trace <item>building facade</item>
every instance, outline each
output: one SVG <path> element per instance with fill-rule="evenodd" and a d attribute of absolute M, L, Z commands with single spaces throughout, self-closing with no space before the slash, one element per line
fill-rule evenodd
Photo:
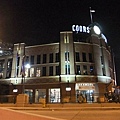
<path fill-rule="evenodd" d="M 29 94 L 29 101 L 33 103 L 39 103 L 41 98 L 45 99 L 47 103 L 75 102 L 80 102 L 79 100 L 81 93 L 84 98 L 85 102 L 97 102 L 99 98 L 104 98 L 104 93 L 108 91 L 112 91 L 112 87 L 115 82 L 115 73 L 113 59 L 111 50 L 106 41 L 106 38 L 102 36 L 102 34 L 98 35 L 91 30 L 90 33 L 84 33 L 88 35 L 84 42 L 79 40 L 75 41 L 74 32 L 70 31 L 60 32 L 60 42 L 47 44 L 28 46 L 23 43 L 14 44 L 13 51 L 13 55 L 1 56 L 0 61 L 1 65 L 3 65 L 3 58 L 5 66 L 0 66 L 5 69 L 1 73 L 3 76 L 0 81 L 3 81 L 9 84 L 9 94 L 17 95 L 23 93 Z M 8 63 L 9 59 L 12 60 L 11 65 L 11 70 L 10 75 L 7 79 L 7 73 Z M 25 66 L 29 64 L 31 66 L 28 68 Z"/>

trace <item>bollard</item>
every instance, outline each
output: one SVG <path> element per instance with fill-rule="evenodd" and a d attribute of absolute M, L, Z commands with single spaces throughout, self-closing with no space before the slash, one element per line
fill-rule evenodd
<path fill-rule="evenodd" d="M 44 98 L 43 103 L 43 108 L 47 107 L 46 106 L 46 103 Z"/>

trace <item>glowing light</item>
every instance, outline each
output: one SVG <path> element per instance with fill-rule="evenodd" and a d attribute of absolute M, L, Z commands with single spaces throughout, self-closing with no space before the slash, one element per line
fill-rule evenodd
<path fill-rule="evenodd" d="M 94 32 L 99 35 L 101 32 L 99 27 L 95 25 L 93 28 Z"/>
<path fill-rule="evenodd" d="M 1 51 L 0 49 L 0 53 L 3 53 L 2 49 Z"/>
<path fill-rule="evenodd" d="M 18 89 L 13 89 L 13 92 L 18 92 Z"/>
<path fill-rule="evenodd" d="M 89 27 L 78 25 L 72 25 L 72 31 L 74 32 L 78 32 L 76 33 L 80 32 L 89 33 L 90 31 L 89 32 Z"/>
<path fill-rule="evenodd" d="M 102 37 L 105 41 L 107 44 L 107 39 L 104 34 L 101 34 Z"/>
<path fill-rule="evenodd" d="M 95 12 L 95 10 L 90 10 L 90 12 Z"/>
<path fill-rule="evenodd" d="M 26 64 L 25 67 L 26 68 L 30 68 L 30 64 Z"/>
<path fill-rule="evenodd" d="M 66 87 L 66 91 L 71 91 L 71 87 Z"/>

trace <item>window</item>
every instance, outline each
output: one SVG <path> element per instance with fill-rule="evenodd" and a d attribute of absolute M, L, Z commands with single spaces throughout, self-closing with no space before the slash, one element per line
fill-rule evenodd
<path fill-rule="evenodd" d="M 53 76 L 53 66 L 50 66 L 49 69 L 49 75 L 52 76 Z"/>
<path fill-rule="evenodd" d="M 61 98 L 59 97 L 61 96 L 60 93 L 60 88 L 51 88 L 53 89 L 49 89 L 49 93 L 48 94 L 49 98 L 49 102 L 52 103 L 60 103 Z"/>
<path fill-rule="evenodd" d="M 65 64 L 65 69 L 66 75 L 70 74 L 70 65 L 68 63 L 66 66 Z"/>
<path fill-rule="evenodd" d="M 55 57 L 56 55 L 55 59 L 55 62 L 59 62 L 59 53 L 56 53 Z"/>
<path fill-rule="evenodd" d="M 49 55 L 49 63 L 53 63 L 53 53 L 52 53 L 50 54 Z"/>
<path fill-rule="evenodd" d="M 40 77 L 41 75 L 41 71 L 39 67 L 37 68 L 36 69 L 36 77 Z"/>
<path fill-rule="evenodd" d="M 65 61 L 69 61 L 69 52 L 65 52 Z"/>
<path fill-rule="evenodd" d="M 15 77 L 18 76 L 19 68 L 20 57 L 17 57 L 17 61 L 16 72 L 18 73 L 16 73 Z"/>
<path fill-rule="evenodd" d="M 25 64 L 29 63 L 29 56 L 26 56 L 25 59 Z"/>
<path fill-rule="evenodd" d="M 79 52 L 74 53 L 76 54 L 76 62 L 80 62 L 80 59 Z"/>
<path fill-rule="evenodd" d="M 89 62 L 93 62 L 92 53 L 89 53 Z"/>
<path fill-rule="evenodd" d="M 30 77 L 34 77 L 34 68 L 30 68 Z"/>
<path fill-rule="evenodd" d="M 43 67 L 42 74 L 42 76 L 46 76 L 46 67 Z"/>
<path fill-rule="evenodd" d="M 101 64 L 104 64 L 103 56 L 101 56 Z"/>
<path fill-rule="evenodd" d="M 83 61 L 84 62 L 86 62 L 86 53 L 82 53 Z"/>
<path fill-rule="evenodd" d="M 9 59 L 7 64 L 7 68 L 10 69 L 11 69 L 12 65 L 12 59 Z"/>
<path fill-rule="evenodd" d="M 4 60 L 0 60 L 0 78 L 4 77 L 3 76 L 3 74 L 5 62 Z"/>
<path fill-rule="evenodd" d="M 43 63 L 46 63 L 47 56 L 45 55 L 47 54 L 43 54 Z"/>
<path fill-rule="evenodd" d="M 56 66 L 56 75 L 59 75 L 60 73 L 59 66 Z"/>
<path fill-rule="evenodd" d="M 25 68 L 25 77 L 30 77 L 29 68 Z M 34 72 L 33 72 L 34 75 Z M 32 73 L 31 74 L 32 74 Z M 32 75 L 31 75 L 32 76 Z"/>
<path fill-rule="evenodd" d="M 37 64 L 40 64 L 41 63 L 40 59 L 41 61 L 41 56 L 39 55 L 37 55 Z"/>
<path fill-rule="evenodd" d="M 85 75 L 89 74 L 87 72 L 87 66 L 85 65 L 83 65 L 83 74 Z"/>
<path fill-rule="evenodd" d="M 67 36 L 67 33 L 64 37 L 64 43 L 69 43 L 69 36 Z"/>
<path fill-rule="evenodd" d="M 31 59 L 30 60 L 32 66 L 34 63 L 34 57 L 35 56 L 31 55 Z"/>
<path fill-rule="evenodd" d="M 77 65 L 76 68 L 76 74 L 79 75 L 81 74 L 80 67 L 80 65 Z"/>
<path fill-rule="evenodd" d="M 7 69 L 6 78 L 10 78 L 11 74 L 12 66 L 12 59 L 9 59 L 7 65 Z"/>
<path fill-rule="evenodd" d="M 93 66 L 90 66 L 90 74 L 93 75 L 94 74 L 94 70 Z"/>

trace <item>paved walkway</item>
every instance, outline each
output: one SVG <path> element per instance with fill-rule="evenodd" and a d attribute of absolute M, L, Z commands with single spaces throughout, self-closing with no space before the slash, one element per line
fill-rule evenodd
<path fill-rule="evenodd" d="M 117 103 L 99 103 L 83 104 L 76 104 L 72 103 L 74 104 L 48 104 L 45 106 L 44 106 L 41 104 L 30 104 L 26 105 L 23 107 L 17 107 L 14 105 L 13 107 L 13 104 L 8 106 L 9 105 L 4 106 L 6 105 L 2 105 L 2 108 L 7 108 L 13 110 L 18 110 L 16 111 L 21 110 L 34 110 L 38 111 L 36 110 L 43 111 L 49 111 L 53 110 L 60 111 L 64 111 L 68 110 L 66 111 L 75 110 L 73 111 L 82 110 L 120 110 L 120 105 L 119 103 L 115 104 Z"/>

